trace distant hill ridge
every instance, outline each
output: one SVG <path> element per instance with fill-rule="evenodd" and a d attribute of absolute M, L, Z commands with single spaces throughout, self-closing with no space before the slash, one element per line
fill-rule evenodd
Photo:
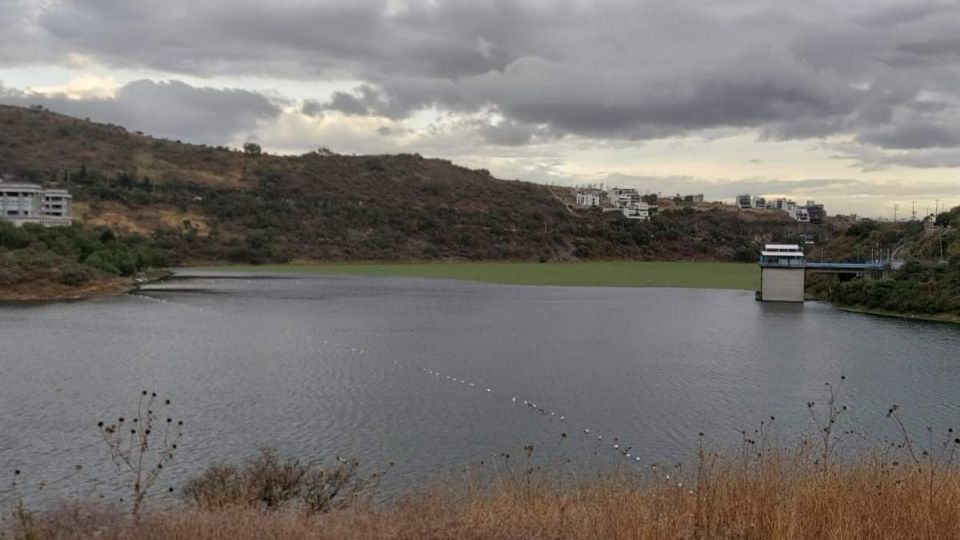
<path fill-rule="evenodd" d="M 88 223 L 152 236 L 180 262 L 320 260 L 565 260 L 615 258 L 675 260 L 749 260 L 763 241 L 787 241 L 797 236 L 795 221 L 776 213 L 746 216 L 729 210 L 674 209 L 647 223 L 630 221 L 615 213 L 571 210 L 569 189 L 493 178 L 487 171 L 466 169 L 443 160 L 411 155 L 346 156 L 317 151 L 299 156 L 251 155 L 231 149 L 159 139 L 113 126 L 70 117 L 39 109 L 0 106 L 0 172 L 11 173 L 32 181 L 63 183 L 76 196 L 78 217 Z"/>

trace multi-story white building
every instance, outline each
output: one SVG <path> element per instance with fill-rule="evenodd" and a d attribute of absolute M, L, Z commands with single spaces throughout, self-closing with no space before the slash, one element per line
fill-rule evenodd
<path fill-rule="evenodd" d="M 626 206 L 620 208 L 624 216 L 629 219 L 648 220 L 651 216 L 651 206 L 647 203 L 642 201 L 637 203 L 632 203 Z"/>
<path fill-rule="evenodd" d="M 34 223 L 49 227 L 56 226 L 69 226 L 72 222 L 72 196 L 65 189 L 45 189 L 41 186 L 36 184 L 16 182 L 10 182 L 0 179 L 0 219 L 5 219 L 19 226 L 25 223 Z"/>
<path fill-rule="evenodd" d="M 591 208 L 601 206 L 605 195 L 603 190 L 595 188 L 581 188 L 576 191 L 576 206 L 580 208 Z"/>
<path fill-rule="evenodd" d="M 626 208 L 632 205 L 641 203 L 642 197 L 638 190 L 631 188 L 611 188 L 607 193 L 608 199 L 618 208 Z"/>
<path fill-rule="evenodd" d="M 796 208 L 796 204 L 793 200 L 781 197 L 782 198 L 770 199 L 766 200 L 766 208 L 769 210 L 774 210 L 783 211 L 792 214 Z"/>
<path fill-rule="evenodd" d="M 601 208 L 603 212 L 620 212 L 629 219 L 648 220 L 656 211 L 656 205 L 644 201 L 645 196 L 641 195 L 637 189 L 631 188 L 612 188 L 604 191 L 602 184 L 598 187 L 592 185 L 575 189 L 576 199 L 576 206 L 580 208 Z"/>

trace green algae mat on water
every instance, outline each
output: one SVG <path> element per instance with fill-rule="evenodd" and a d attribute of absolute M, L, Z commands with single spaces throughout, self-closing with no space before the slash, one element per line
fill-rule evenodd
<path fill-rule="evenodd" d="M 219 268 L 224 270 L 270 272 L 318 273 L 336 275 L 362 275 L 454 279 L 503 284 L 571 286 L 677 287 L 754 290 L 759 286 L 759 270 L 756 264 L 697 262 L 610 262 L 564 263 L 457 262 L 453 263 L 347 263 L 225 266 Z"/>

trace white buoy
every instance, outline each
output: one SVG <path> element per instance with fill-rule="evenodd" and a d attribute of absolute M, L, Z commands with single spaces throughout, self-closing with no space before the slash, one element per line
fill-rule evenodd
<path fill-rule="evenodd" d="M 640 457 L 639 456 L 635 458 L 635 461 L 639 462 L 640 461 Z"/>
<path fill-rule="evenodd" d="M 565 421 L 565 417 L 564 416 L 560 416 L 560 421 Z"/>
<path fill-rule="evenodd" d="M 630 453 L 626 453 L 626 457 L 630 458 L 631 456 L 631 454 Z"/>
<path fill-rule="evenodd" d="M 598 440 L 602 440 L 602 436 L 599 436 L 598 434 L 597 438 Z"/>
<path fill-rule="evenodd" d="M 487 388 L 486 391 L 488 393 L 490 393 L 492 390 L 489 388 Z"/>
<path fill-rule="evenodd" d="M 614 444 L 613 447 L 615 449 L 619 449 L 619 445 L 618 444 Z"/>
<path fill-rule="evenodd" d="M 515 396 L 513 397 L 512 398 L 512 402 L 516 402 L 517 398 Z"/>
<path fill-rule="evenodd" d="M 584 429 L 584 432 L 588 434 L 590 433 L 590 430 L 588 429 Z"/>

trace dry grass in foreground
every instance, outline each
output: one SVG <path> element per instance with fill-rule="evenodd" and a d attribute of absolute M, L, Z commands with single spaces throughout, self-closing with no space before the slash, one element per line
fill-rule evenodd
<path fill-rule="evenodd" d="M 826 465 L 803 451 L 787 455 L 781 452 L 748 461 L 702 454 L 697 472 L 651 471 L 644 475 L 620 474 L 582 483 L 567 483 L 547 474 L 527 472 L 502 475 L 482 488 L 467 479 L 460 486 L 439 488 L 391 506 L 379 507 L 367 504 L 325 513 L 308 513 L 291 507 L 276 512 L 250 506 L 234 506 L 215 510 L 185 509 L 143 513 L 138 522 L 111 508 L 76 504 L 64 505 L 32 519 L 28 532 L 21 529 L 16 536 L 23 538 L 182 539 L 388 539 L 455 538 L 459 540 L 490 538 L 523 539 L 667 538 L 960 538 L 960 468 L 925 455 L 908 464 L 895 462 L 882 454 L 848 467 Z"/>
<path fill-rule="evenodd" d="M 115 506 L 71 501 L 34 515 L 20 503 L 0 523 L 0 538 L 137 540 L 372 539 L 632 539 L 661 538 L 820 539 L 933 539 L 960 538 L 960 466 L 954 460 L 960 441 L 953 429 L 927 429 L 922 440 L 910 437 L 896 405 L 887 412 L 900 434 L 893 440 L 885 439 L 853 460 L 843 460 L 842 441 L 855 432 L 838 428 L 848 408 L 837 403 L 839 388 L 828 384 L 829 397 L 825 404 L 806 404 L 816 430 L 790 446 L 769 443 L 769 423 L 744 436 L 739 451 L 718 454 L 704 450 L 702 437 L 693 469 L 680 466 L 631 469 L 585 480 L 563 466 L 550 470 L 529 466 L 534 447 L 526 446 L 527 464 L 511 466 L 509 455 L 474 472 L 390 504 L 371 503 L 366 487 L 375 486 L 378 476 L 359 477 L 356 461 L 342 460 L 327 469 L 265 453 L 242 464 L 216 464 L 187 481 L 182 490 L 183 507 L 161 510 L 135 504 L 129 513 Z M 140 458 L 147 453 L 147 434 L 125 446 L 111 445 L 112 456 Z M 132 468 L 136 494 L 146 493 L 140 468 Z M 147 420 L 152 419 L 155 395 L 144 393 L 139 404 L 147 404 Z M 109 444 L 114 426 L 100 425 Z"/>

